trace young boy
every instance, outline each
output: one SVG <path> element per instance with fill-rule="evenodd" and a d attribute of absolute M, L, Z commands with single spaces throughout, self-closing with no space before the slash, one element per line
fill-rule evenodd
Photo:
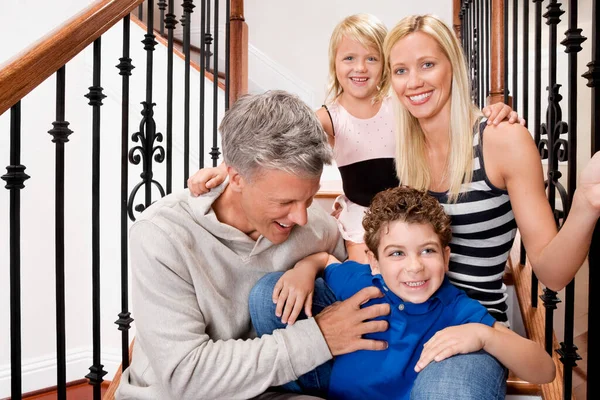
<path fill-rule="evenodd" d="M 277 304 L 277 315 L 282 317 L 282 322 L 293 323 L 302 307 L 298 307 L 300 301 L 306 310 L 310 310 L 310 296 L 298 296 L 299 282 L 311 282 L 324 268 L 324 278 L 339 300 L 345 300 L 366 286 L 377 286 L 384 296 L 364 304 L 390 303 L 391 313 L 382 319 L 388 320 L 389 330 L 365 337 L 386 341 L 389 347 L 384 351 L 359 351 L 336 357 L 333 363 L 327 399 L 364 399 L 368 398 L 409 399 L 412 386 L 418 373 L 432 361 L 438 362 L 456 354 L 486 351 L 521 378 L 532 383 L 549 383 L 555 378 L 555 367 L 552 359 L 539 345 L 517 334 L 496 321 L 479 302 L 468 297 L 465 292 L 453 286 L 445 276 L 448 266 L 450 254 L 449 242 L 451 238 L 450 219 L 436 200 L 426 193 L 406 187 L 398 187 L 376 194 L 363 220 L 369 266 L 352 261 L 342 263 L 326 253 L 318 253 L 306 258 L 284 274 L 275 287 L 273 299 Z"/>

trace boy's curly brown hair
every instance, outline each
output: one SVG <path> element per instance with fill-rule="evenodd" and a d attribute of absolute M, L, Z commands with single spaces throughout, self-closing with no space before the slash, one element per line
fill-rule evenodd
<path fill-rule="evenodd" d="M 389 223 L 397 220 L 409 223 L 431 224 L 444 249 L 449 244 L 452 235 L 450 226 L 451 220 L 437 200 L 426 192 L 405 186 L 400 186 L 379 192 L 373 199 L 370 206 L 366 212 L 362 223 L 365 231 L 364 238 L 367 246 L 374 254 L 377 260 L 378 256 L 377 252 L 381 237 L 381 229 Z"/>

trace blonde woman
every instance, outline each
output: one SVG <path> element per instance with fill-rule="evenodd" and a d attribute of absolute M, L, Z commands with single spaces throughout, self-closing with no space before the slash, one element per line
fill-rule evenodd
<path fill-rule="evenodd" d="M 600 154 L 596 154 L 582 173 L 568 219 L 558 233 L 545 195 L 543 173 L 538 151 L 528 130 L 519 124 L 488 125 L 470 100 L 470 91 L 463 51 L 453 31 L 435 16 L 425 15 L 405 17 L 389 32 L 384 44 L 385 57 L 395 98 L 395 111 L 397 122 L 397 144 L 396 165 L 399 181 L 403 184 L 427 190 L 438 199 L 452 219 L 453 239 L 450 246 L 452 252 L 448 274 L 453 284 L 465 290 L 469 296 L 480 301 L 499 322 L 507 322 L 506 288 L 503 282 L 504 267 L 518 227 L 534 271 L 541 282 L 552 290 L 560 290 L 572 279 L 587 255 L 593 229 L 600 214 Z M 437 398 L 427 388 L 440 388 L 431 381 L 438 379 L 445 362 L 454 362 L 466 379 L 465 385 L 486 387 L 487 382 L 504 381 L 494 367 L 484 373 L 481 364 L 489 361 L 482 358 L 465 362 L 449 359 L 433 367 L 429 373 L 421 373 L 413 391 L 424 398 Z M 495 398 L 488 395 L 472 398 Z M 443 398 L 455 398 L 446 394 Z"/>

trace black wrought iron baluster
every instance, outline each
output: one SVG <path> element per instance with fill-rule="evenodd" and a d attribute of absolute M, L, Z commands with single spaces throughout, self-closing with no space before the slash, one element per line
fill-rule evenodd
<path fill-rule="evenodd" d="M 569 213 L 572 200 L 576 189 L 577 173 L 577 92 L 577 53 L 582 50 L 581 44 L 587 39 L 581 35 L 582 29 L 577 28 L 578 12 L 577 0 L 569 0 L 569 28 L 565 33 L 565 39 L 561 42 L 565 47 L 565 51 L 568 55 L 568 103 L 569 107 L 568 124 L 568 142 L 564 144 L 566 151 L 559 154 L 559 161 L 568 161 L 567 189 L 568 191 L 567 198 L 563 199 L 564 215 L 565 220 Z M 564 339 L 558 352 L 561 361 L 564 365 L 564 390 L 565 398 L 570 398 L 572 391 L 572 371 L 581 357 L 576 353 L 577 348 L 573 343 L 575 291 L 575 282 L 573 279 L 567 286 L 565 292 L 565 314 Z"/>
<path fill-rule="evenodd" d="M 177 22 L 174 12 L 174 4 L 173 0 L 170 0 L 168 4 L 168 12 L 165 18 L 165 25 L 167 29 L 167 44 L 168 48 L 167 55 L 167 91 L 166 130 L 166 193 L 168 194 L 172 192 L 172 176 L 173 178 L 172 166 L 173 162 L 172 157 L 172 151 L 173 107 L 173 64 L 174 32 Z"/>
<path fill-rule="evenodd" d="M 477 63 L 478 57 L 478 28 L 474 26 L 472 36 L 473 34 L 472 43 L 472 50 L 470 60 L 471 84 L 471 96 L 472 100 L 476 105 L 479 101 L 477 87 L 478 89 L 478 67 Z"/>
<path fill-rule="evenodd" d="M 162 133 L 156 132 L 156 124 L 153 117 L 155 103 L 153 103 L 153 52 L 156 45 L 153 23 L 153 0 L 148 0 L 148 19 L 147 32 L 144 36 L 143 42 L 146 53 L 146 100 L 141 103 L 143 107 L 141 112 L 142 118 L 140 125 L 140 131 L 132 134 L 132 141 L 141 143 L 129 149 L 129 161 L 135 165 L 143 161 L 143 170 L 140 176 L 143 180 L 135 185 L 130 194 L 127 207 L 129 216 L 131 220 L 136 220 L 133 211 L 141 212 L 151 205 L 152 201 L 152 186 L 156 187 L 159 192 L 161 197 L 165 195 L 163 187 L 160 183 L 153 179 L 153 160 L 159 163 L 163 163 L 165 156 L 165 149 L 161 146 L 154 143 L 163 141 Z M 139 204 L 133 207 L 133 203 L 138 192 L 142 186 L 144 186 L 145 198 L 144 204 Z"/>
<path fill-rule="evenodd" d="M 556 189 L 560 192 L 561 197 L 566 198 L 566 192 L 559 180 L 562 175 L 558 167 L 559 152 L 564 152 L 565 141 L 561 140 L 561 134 L 567 133 L 568 127 L 566 123 L 562 121 L 562 113 L 560 103 L 562 97 L 559 92 L 561 86 L 557 82 L 557 26 L 564 11 L 560 9 L 561 5 L 555 0 L 551 0 L 544 15 L 549 26 L 549 74 L 548 97 L 548 106 L 546 114 L 546 121 L 541 127 L 541 135 L 547 138 L 540 140 L 540 148 L 546 147 L 548 158 L 547 166 L 548 170 L 547 174 L 548 200 L 554 213 L 555 221 L 558 227 L 560 220 L 564 218 L 563 212 L 556 210 Z M 548 353 L 552 355 L 553 312 L 556 308 L 555 304 L 560 302 L 555 292 L 545 287 L 542 299 L 546 308 L 546 326 L 545 347 Z"/>
<path fill-rule="evenodd" d="M 20 190 L 24 188 L 24 181 L 30 178 L 25 172 L 26 167 L 21 164 L 21 101 L 11 107 L 10 116 L 10 164 L 6 167 L 7 173 L 1 177 L 6 183 L 5 188 L 10 191 L 9 224 L 10 270 L 9 274 L 10 286 L 10 332 L 11 354 L 11 399 L 22 400 L 22 352 L 21 329 L 21 211 Z"/>
<path fill-rule="evenodd" d="M 106 373 L 101 362 L 101 337 L 100 278 L 100 121 L 102 101 L 105 97 L 101 84 L 101 38 L 94 40 L 93 49 L 93 86 L 89 87 L 89 93 L 85 95 L 89 100 L 89 104 L 92 108 L 92 323 L 93 345 L 93 363 L 86 377 L 93 386 L 93 399 L 101 400 L 101 384 Z"/>
<path fill-rule="evenodd" d="M 600 150 L 600 112 L 596 111 L 600 109 L 600 45 L 598 25 L 600 16 L 600 5 L 597 0 L 592 0 L 592 8 L 593 6 L 592 16 L 591 47 L 592 57 L 591 61 L 587 64 L 588 70 L 583 76 L 588 80 L 587 86 L 591 88 L 591 154 L 593 155 Z M 595 227 L 588 256 L 589 270 L 589 280 L 588 293 L 590 293 L 588 307 L 588 338 L 598 338 L 598 335 L 592 332 L 598 331 L 594 324 L 597 320 L 598 312 L 598 308 L 592 307 L 593 292 L 593 288 L 598 282 L 598 270 L 600 267 L 600 221 L 598 221 Z M 588 340 L 587 359 L 587 399 L 597 399 L 599 390 L 595 383 L 595 378 L 599 376 L 598 371 L 598 360 L 600 356 L 598 352 L 598 343 L 594 340 Z"/>
<path fill-rule="evenodd" d="M 490 93 L 490 79 L 491 69 L 490 48 L 491 44 L 490 35 L 491 13 L 491 0 L 483 0 L 486 6 L 485 11 L 486 11 L 485 16 L 485 58 L 486 62 L 485 77 L 485 93 L 486 105 L 487 103 L 487 98 Z"/>
<path fill-rule="evenodd" d="M 503 15 L 504 19 L 504 63 L 503 67 L 504 71 L 504 80 L 503 84 L 504 88 L 503 97 L 503 101 L 505 104 L 509 104 L 508 74 L 509 68 L 508 60 L 509 58 L 509 51 L 508 28 L 508 21 L 509 23 L 508 15 L 509 13 L 508 0 L 504 0 L 503 4 L 504 6 L 504 11 Z"/>
<path fill-rule="evenodd" d="M 212 55 L 210 48 L 213 40 L 211 32 L 211 23 L 210 19 L 211 13 L 211 0 L 206 0 L 206 23 L 204 47 L 204 54 L 206 63 L 205 63 L 207 70 L 210 65 L 210 59 Z"/>
<path fill-rule="evenodd" d="M 129 330 L 133 321 L 128 308 L 128 226 L 127 211 L 128 187 L 129 115 L 129 78 L 134 67 L 131 62 L 130 53 L 130 17 L 128 16 L 123 19 L 123 56 L 119 59 L 120 63 L 116 66 L 119 70 L 119 74 L 122 76 L 121 125 L 121 136 L 122 140 L 121 151 L 121 219 L 120 223 L 121 233 L 121 311 L 118 315 L 119 319 L 115 322 L 121 332 L 122 372 L 129 366 Z"/>
<path fill-rule="evenodd" d="M 534 74 L 534 91 L 535 95 L 534 100 L 534 140 L 540 153 L 542 160 L 547 158 L 546 150 L 542 147 L 540 147 L 541 135 L 541 99 L 542 95 L 541 80 L 541 64 L 542 42 L 542 4 L 544 0 L 533 0 L 535 7 L 535 29 Z M 536 275 L 532 272 L 531 301 L 532 307 L 537 307 L 538 301 L 538 280 Z"/>
<path fill-rule="evenodd" d="M 206 27 L 206 4 L 207 0 L 201 0 L 201 2 L 200 41 L 202 51 L 200 55 L 200 85 L 199 89 L 200 93 L 200 100 L 199 104 L 200 108 L 199 113 L 199 169 L 204 167 L 204 150 L 205 124 L 205 82 L 206 84 L 205 71 L 208 66 L 206 57 L 203 56 L 206 49 L 204 45 L 206 36 L 205 25 Z"/>
<path fill-rule="evenodd" d="M 519 60 L 518 51 L 518 10 L 519 12 L 518 0 L 513 0 L 513 19 L 512 26 L 513 30 L 512 51 L 513 55 L 512 60 L 513 61 L 511 74 L 512 76 L 512 107 L 515 111 L 518 110 L 518 64 Z"/>
<path fill-rule="evenodd" d="M 466 23 L 465 12 L 465 1 L 461 1 L 461 7 L 459 12 L 460 28 L 460 37 L 461 45 L 464 52 L 466 48 L 465 35 L 466 26 L 465 28 Z"/>
<path fill-rule="evenodd" d="M 65 143 L 69 141 L 68 136 L 73 132 L 68 128 L 69 124 L 65 119 L 65 98 L 66 76 L 66 67 L 64 66 L 56 72 L 56 119 L 53 123 L 53 128 L 47 132 L 53 136 L 52 142 L 56 143 L 55 162 L 55 262 L 56 317 L 57 368 L 57 399 L 66 399 L 66 335 L 65 306 L 65 230 L 64 226 L 65 206 Z"/>
<path fill-rule="evenodd" d="M 213 88 L 213 145 L 210 154 L 213 162 L 212 163 L 213 167 L 217 166 L 218 159 L 220 154 L 218 144 L 218 95 L 219 83 L 218 60 L 218 52 L 219 34 L 218 30 L 219 12 L 219 0 L 215 0 L 214 11 L 214 65 L 213 69 L 214 73 Z"/>
<path fill-rule="evenodd" d="M 165 11 L 167 7 L 167 1 L 165 0 L 158 0 L 157 5 L 159 12 L 160 17 L 159 18 L 160 23 L 159 27 L 159 31 L 161 36 L 164 36 L 165 20 Z"/>
<path fill-rule="evenodd" d="M 226 24 L 225 39 L 226 43 L 225 56 L 225 111 L 229 110 L 230 88 L 230 30 L 231 8 L 231 0 L 226 0 Z"/>
<path fill-rule="evenodd" d="M 524 0 L 523 3 L 523 78 L 522 82 L 523 92 L 523 111 L 522 116 L 526 121 L 526 126 L 529 126 L 529 114 L 528 116 L 529 108 L 529 0 Z M 519 261 L 521 265 L 526 265 L 526 250 L 522 238 L 520 239 L 520 259 Z"/>
<path fill-rule="evenodd" d="M 472 13 L 472 9 L 471 5 L 473 0 L 467 0 L 467 61 L 469 64 L 469 77 L 472 78 L 471 64 L 472 50 L 472 38 L 473 34 Z"/>
<path fill-rule="evenodd" d="M 484 33 L 484 25 L 483 21 L 484 17 L 484 0 L 477 0 L 478 4 L 478 30 L 479 34 L 478 57 L 478 81 L 479 85 L 478 90 L 479 108 L 483 108 L 485 105 L 484 74 L 484 65 L 485 61 L 483 57 L 484 55 L 485 38 Z"/>
<path fill-rule="evenodd" d="M 191 14 L 195 6 L 192 0 L 184 0 L 182 5 L 184 13 L 181 19 L 181 23 L 184 28 L 183 39 L 183 50 L 185 58 L 184 73 L 184 158 L 184 187 L 187 187 L 187 180 L 190 176 L 189 167 L 190 145 L 190 70 L 190 65 L 191 59 L 190 54 Z"/>
<path fill-rule="evenodd" d="M 513 17 L 512 26 L 513 30 L 512 35 L 512 51 L 513 55 L 512 60 L 513 61 L 511 75 L 512 73 L 512 108 L 516 111 L 518 111 L 518 97 L 519 93 L 518 86 L 518 64 L 519 60 L 518 43 L 518 23 L 519 5 L 518 0 L 513 0 Z M 520 263 L 525 266 L 526 260 L 526 254 L 522 239 L 520 242 Z M 527 72 L 525 69 L 523 76 L 527 76 Z M 529 0 L 524 0 L 525 4 Z M 525 58 L 527 53 L 523 53 Z M 523 91 L 527 91 L 525 87 Z"/>
<path fill-rule="evenodd" d="M 479 43 L 479 29 L 477 25 L 477 16 L 478 12 L 477 7 L 477 0 L 472 0 L 472 4 L 471 19 L 473 27 L 472 32 L 472 49 L 470 58 L 469 63 L 471 75 L 471 97 L 474 104 L 479 104 L 478 89 L 478 63 L 479 53 L 478 49 Z"/>

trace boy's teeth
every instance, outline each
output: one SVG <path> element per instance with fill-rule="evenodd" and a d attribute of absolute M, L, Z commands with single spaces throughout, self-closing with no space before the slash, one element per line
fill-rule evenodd
<path fill-rule="evenodd" d="M 421 101 L 427 98 L 431 95 L 431 92 L 426 93 L 415 96 L 410 96 L 410 99 L 413 101 Z"/>
<path fill-rule="evenodd" d="M 423 285 L 426 282 L 424 281 L 419 281 L 417 282 L 405 282 L 408 286 L 415 287 Z"/>
<path fill-rule="evenodd" d="M 276 221 L 279 225 L 285 228 L 287 228 L 291 226 L 292 225 L 287 225 L 280 223 Z"/>

